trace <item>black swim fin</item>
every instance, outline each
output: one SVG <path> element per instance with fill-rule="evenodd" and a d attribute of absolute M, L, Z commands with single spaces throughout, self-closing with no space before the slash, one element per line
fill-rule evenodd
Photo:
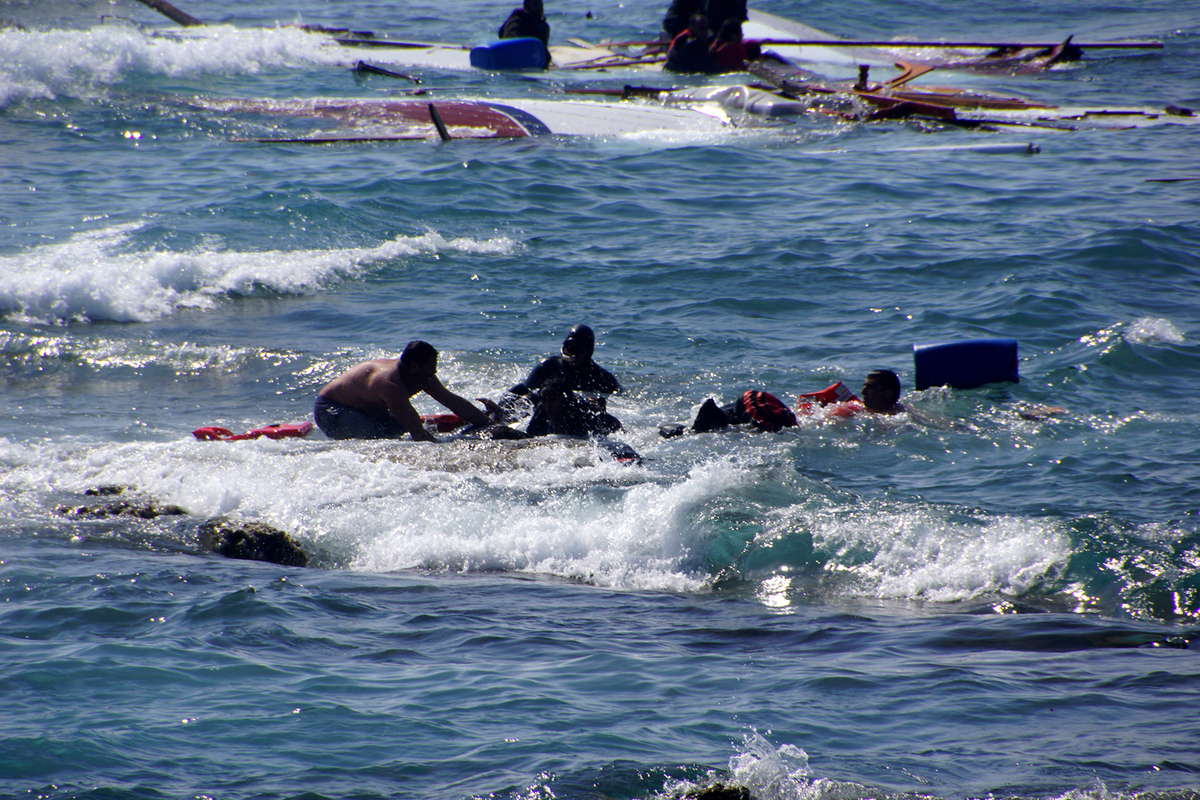
<path fill-rule="evenodd" d="M 728 427 L 730 423 L 728 415 L 718 406 L 713 398 L 709 398 L 702 405 L 691 428 L 696 432 L 706 432 Z"/>

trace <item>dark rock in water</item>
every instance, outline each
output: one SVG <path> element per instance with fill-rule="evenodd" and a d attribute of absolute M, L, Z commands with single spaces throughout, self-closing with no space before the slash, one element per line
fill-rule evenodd
<path fill-rule="evenodd" d="M 114 485 L 103 485 L 93 488 L 85 490 L 85 496 L 115 496 L 123 493 L 127 487 L 113 484 Z"/>
<path fill-rule="evenodd" d="M 237 522 L 221 519 L 213 519 L 202 524 L 199 531 L 200 546 L 229 558 L 262 561 L 288 566 L 307 566 L 308 558 L 304 551 L 295 544 L 287 533 L 260 522 Z"/>
<path fill-rule="evenodd" d="M 751 800 L 750 791 L 745 787 L 733 787 L 718 783 L 711 786 L 690 790 L 683 795 L 683 800 Z"/>
<path fill-rule="evenodd" d="M 91 506 L 59 506 L 56 510 L 62 515 L 100 519 L 117 516 L 134 517 L 145 519 L 152 519 L 162 516 L 180 516 L 188 513 L 177 505 L 160 505 L 151 500 L 139 501 L 116 500 L 112 502 Z M 84 495 L 97 497 L 118 495 L 124 493 L 124 487 L 109 485 L 87 490 Z"/>

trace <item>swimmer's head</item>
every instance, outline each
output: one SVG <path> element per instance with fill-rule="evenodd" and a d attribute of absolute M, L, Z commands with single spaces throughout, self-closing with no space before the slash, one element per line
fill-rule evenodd
<path fill-rule="evenodd" d="M 438 352 L 433 346 L 426 342 L 418 340 L 414 340 L 408 343 L 399 360 L 399 366 L 413 377 L 425 380 L 429 379 L 436 375 Z"/>
<path fill-rule="evenodd" d="M 890 370 L 874 370 L 868 374 L 864 382 L 861 392 L 864 404 L 868 410 L 878 410 L 891 409 L 899 400 L 901 392 L 901 386 L 898 376 Z"/>
<path fill-rule="evenodd" d="M 585 324 L 578 324 L 572 328 L 562 345 L 562 356 L 572 362 L 579 359 L 585 362 L 590 360 L 594 352 L 595 338 L 593 330 Z"/>

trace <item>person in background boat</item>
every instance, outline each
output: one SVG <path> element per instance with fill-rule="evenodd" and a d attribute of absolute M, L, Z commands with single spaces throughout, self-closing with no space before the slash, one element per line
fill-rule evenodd
<path fill-rule="evenodd" d="M 411 403 L 411 397 L 423 391 L 468 423 L 485 428 L 496 423 L 483 411 L 466 399 L 448 390 L 436 376 L 438 352 L 429 343 L 415 340 L 408 344 L 399 359 L 382 358 L 360 363 L 326 385 L 319 391 L 313 412 L 317 425 L 330 439 L 373 439 L 398 438 L 407 433 L 416 441 L 438 441 L 424 426 L 420 416 Z"/>
<path fill-rule="evenodd" d="M 693 14 L 690 20 L 688 27 L 674 38 L 668 50 L 663 70 L 676 73 L 696 73 L 711 74 L 717 71 L 710 52 L 712 41 L 707 19 L 704 14 Z"/>
<path fill-rule="evenodd" d="M 516 38 L 535 38 L 541 41 L 546 51 L 546 67 L 550 62 L 549 45 L 550 27 L 544 16 L 543 0 L 524 0 L 523 7 L 514 9 L 499 30 L 498 38 L 502 40 Z"/>
<path fill-rule="evenodd" d="M 748 19 L 746 0 L 673 0 L 663 18 L 660 39 L 664 42 L 671 42 L 689 26 L 692 16 L 696 14 L 704 14 L 711 29 L 720 30 L 726 20 L 733 19 L 740 23 Z"/>
<path fill-rule="evenodd" d="M 740 24 L 748 20 L 747 0 L 706 0 L 703 12 L 707 18 L 711 30 L 720 32 L 727 22 L 732 21 Z"/>
<path fill-rule="evenodd" d="M 665 44 L 673 41 L 683 32 L 687 29 L 690 20 L 693 15 L 699 13 L 704 13 L 705 0 L 673 0 L 668 9 L 662 21 L 662 32 L 659 37 Z"/>
<path fill-rule="evenodd" d="M 728 18 L 721 26 L 710 48 L 710 56 L 718 72 L 723 73 L 740 72 L 744 70 L 748 56 L 746 46 L 743 41 L 741 21 Z"/>

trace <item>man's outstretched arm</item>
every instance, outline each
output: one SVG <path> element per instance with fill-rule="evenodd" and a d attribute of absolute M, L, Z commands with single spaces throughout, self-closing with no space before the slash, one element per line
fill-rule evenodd
<path fill-rule="evenodd" d="M 424 391 L 448 409 L 469 423 L 483 427 L 492 426 L 494 422 L 485 412 L 465 398 L 450 391 L 436 377 L 431 379 Z"/>

